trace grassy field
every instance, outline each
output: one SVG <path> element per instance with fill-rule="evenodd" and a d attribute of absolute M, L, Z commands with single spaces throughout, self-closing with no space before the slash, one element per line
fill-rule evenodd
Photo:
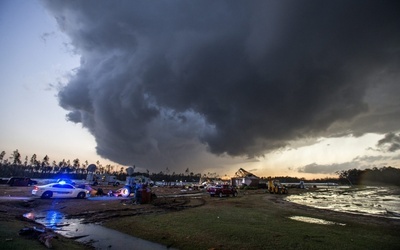
<path fill-rule="evenodd" d="M 361 224 L 354 220 L 349 221 L 341 217 L 333 217 L 326 213 L 320 213 L 316 210 L 288 208 L 279 203 L 264 199 L 266 194 L 244 195 L 236 198 L 216 198 L 207 200 L 207 204 L 199 207 L 168 213 L 132 217 L 118 218 L 107 222 L 105 226 L 148 240 L 183 250 L 188 249 L 398 249 L 400 242 L 399 228 L 394 228 L 389 225 Z M 293 220 L 289 216 L 308 216 L 346 224 L 345 226 L 312 224 Z"/>
<path fill-rule="evenodd" d="M 171 206 L 163 212 L 169 206 L 136 205 L 129 203 L 116 202 L 113 206 L 106 204 L 109 211 L 133 209 L 129 216 L 114 217 L 103 220 L 99 220 L 103 225 L 134 236 L 163 244 L 180 250 L 191 249 L 328 249 L 399 249 L 400 243 L 400 221 L 383 220 L 365 216 L 351 216 L 347 214 L 309 208 L 282 201 L 279 195 L 266 194 L 264 190 L 255 190 L 251 192 L 243 192 L 236 198 L 216 198 L 205 197 L 201 199 L 192 199 L 190 203 L 179 206 Z M 32 223 L 15 218 L 31 210 L 39 210 L 47 208 L 49 202 L 45 200 L 36 200 L 35 205 L 21 201 L 9 202 L 3 202 L 0 211 L 0 249 L 47 249 L 37 239 L 18 235 L 19 230 L 26 226 L 33 227 Z M 94 201 L 70 200 L 55 201 L 67 214 L 74 213 L 81 213 L 87 210 L 93 211 L 97 209 L 101 211 L 105 207 Z M 60 236 L 52 241 L 54 249 L 89 249 L 89 247 Z M 346 225 L 331 225 L 311 224 L 290 219 L 291 216 L 306 216 L 341 223 Z M 163 198 L 154 200 L 158 205 L 163 204 Z M 7 193 L 15 189 L 7 188 Z M 192 207 L 179 210 L 175 210 L 183 207 Z M 180 200 L 176 198 L 176 203 L 180 204 Z M 85 206 L 77 206 L 83 202 Z"/>

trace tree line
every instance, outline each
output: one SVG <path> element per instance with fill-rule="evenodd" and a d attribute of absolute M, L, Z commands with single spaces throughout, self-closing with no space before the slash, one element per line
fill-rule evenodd
<path fill-rule="evenodd" d="M 18 149 L 12 152 L 11 157 L 5 158 L 6 152 L 2 151 L 0 154 L 0 163 L 1 167 L 0 172 L 0 176 L 6 177 L 18 175 L 30 177 L 44 176 L 42 178 L 56 174 L 71 174 L 79 176 L 82 175 L 86 176 L 87 173 L 91 170 L 89 162 L 86 160 L 82 164 L 78 158 L 71 160 L 64 160 L 57 162 L 54 159 L 51 163 L 47 154 L 42 160 L 38 159 L 37 155 L 33 154 L 29 159 L 27 155 L 23 161 Z M 123 174 L 126 168 L 113 166 L 109 164 L 104 166 L 98 161 L 96 161 L 97 167 L 91 172 L 95 172 L 98 174 Z"/>
<path fill-rule="evenodd" d="M 0 177 L 23 176 L 33 178 L 57 178 L 58 176 L 65 175 L 72 179 L 86 179 L 86 175 L 89 173 L 114 175 L 120 180 L 125 180 L 128 175 L 126 168 L 109 165 L 104 166 L 98 161 L 94 164 L 89 164 L 87 160 L 82 164 L 79 159 L 75 159 L 71 162 L 70 160 L 63 160 L 59 162 L 54 161 L 50 164 L 50 159 L 47 155 L 40 161 L 35 153 L 30 159 L 26 156 L 23 162 L 21 159 L 21 155 L 16 149 L 9 158 L 5 158 L 5 151 L 0 152 Z M 400 186 L 400 169 L 391 167 L 381 167 L 383 168 L 363 169 L 365 170 L 355 169 L 344 170 L 337 172 L 338 178 L 333 177 L 307 180 L 304 178 L 285 176 L 275 176 L 274 179 L 278 179 L 282 182 L 293 183 L 304 181 L 320 183 L 332 182 L 344 185 L 372 185 L 376 184 L 387 185 L 395 185 Z M 164 171 L 150 174 L 149 170 L 143 173 L 139 172 L 134 172 L 133 176 L 142 175 L 147 177 L 154 181 L 161 181 L 170 183 L 175 182 L 198 182 L 202 179 L 218 179 L 220 176 L 216 173 L 209 172 L 204 174 L 191 172 L 188 168 L 182 173 L 171 172 L 167 167 Z M 267 177 L 261 177 L 261 180 L 266 181 Z"/>
<path fill-rule="evenodd" d="M 125 180 L 128 175 L 126 167 L 117 167 L 109 164 L 104 166 L 98 161 L 94 164 L 90 164 L 86 159 L 82 164 L 78 158 L 71 161 L 63 159 L 61 162 L 52 161 L 50 164 L 50 159 L 47 154 L 42 160 L 38 159 L 37 155 L 33 154 L 31 158 L 25 157 L 23 161 L 18 149 L 12 152 L 10 157 L 6 158 L 6 152 L 2 151 L 0 154 L 0 177 L 25 176 L 23 177 L 50 179 L 56 179 L 61 176 L 67 176 L 72 179 L 86 179 L 87 173 L 92 173 L 101 175 L 106 174 L 115 176 L 120 180 Z M 158 173 L 151 173 L 151 175 L 149 170 L 143 173 L 134 171 L 133 176 L 142 175 L 147 177 L 155 181 L 176 182 L 184 181 L 185 182 L 198 182 L 202 176 L 201 174 L 190 172 L 189 168 L 186 169 L 184 173 L 170 173 L 170 171 L 167 167 L 166 170 Z M 215 173 L 208 173 L 203 175 L 204 176 L 215 177 L 219 176 Z"/>
<path fill-rule="evenodd" d="M 339 179 L 340 183 L 346 183 L 352 185 L 374 185 L 379 184 L 400 186 L 400 169 L 389 166 L 387 167 L 385 166 L 381 168 L 376 168 L 360 170 L 361 169 L 354 169 L 344 170 L 338 173 L 339 175 Z"/>

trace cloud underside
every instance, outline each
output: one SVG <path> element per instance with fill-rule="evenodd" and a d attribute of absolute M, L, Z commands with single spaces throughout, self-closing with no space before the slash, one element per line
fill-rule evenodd
<path fill-rule="evenodd" d="M 119 163 L 129 165 L 135 163 L 146 168 L 168 167 L 189 164 L 195 160 L 206 150 L 216 155 L 256 157 L 285 146 L 291 141 L 309 138 L 350 134 L 359 135 L 372 132 L 383 133 L 399 130 L 399 66 L 400 51 L 398 3 L 394 1 L 249 1 L 120 1 L 116 3 L 105 1 L 45 1 L 46 7 L 56 19 L 62 31 L 70 37 L 76 53 L 81 55 L 81 65 L 58 94 L 60 105 L 69 112 L 68 119 L 87 128 L 96 139 L 98 153 L 104 157 Z"/>
<path fill-rule="evenodd" d="M 357 157 L 350 161 L 346 162 L 330 164 L 320 164 L 314 163 L 303 166 L 298 168 L 297 171 L 301 173 L 316 174 L 321 174 L 336 175 L 342 171 L 345 171 L 351 169 L 370 169 L 383 167 L 381 162 L 384 162 L 386 167 L 390 166 L 389 162 L 393 162 L 393 160 L 396 160 L 396 157 L 388 156 L 364 156 L 362 157 Z"/>

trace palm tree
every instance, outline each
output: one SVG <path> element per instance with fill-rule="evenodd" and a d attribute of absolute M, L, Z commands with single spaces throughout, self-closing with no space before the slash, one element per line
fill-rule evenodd
<path fill-rule="evenodd" d="M 28 163 L 28 156 L 25 157 L 24 166 L 27 167 Z"/>
<path fill-rule="evenodd" d="M 49 165 L 49 158 L 47 154 L 43 159 L 43 163 L 47 165 Z"/>
<path fill-rule="evenodd" d="M 60 163 L 59 161 L 59 165 L 58 165 L 60 169 L 64 167 L 65 165 L 66 167 L 66 163 L 64 158 Z"/>
<path fill-rule="evenodd" d="M 73 168 L 76 173 L 79 169 L 80 165 L 80 163 L 78 158 L 77 158 L 73 160 Z"/>
<path fill-rule="evenodd" d="M 3 151 L 0 153 L 0 163 L 2 163 L 4 157 L 6 153 L 7 152 Z"/>
<path fill-rule="evenodd" d="M 37 155 L 35 154 L 33 154 L 31 158 L 30 163 L 32 166 L 36 165 L 37 159 L 36 161 Z"/>
<path fill-rule="evenodd" d="M 16 149 L 13 153 L 13 164 L 21 164 L 21 159 L 20 159 L 21 157 L 20 152 L 19 154 L 18 149 Z"/>
<path fill-rule="evenodd" d="M 110 174 L 111 172 L 110 173 L 111 169 L 111 165 L 109 164 L 107 164 L 106 167 L 106 173 Z"/>
<path fill-rule="evenodd" d="M 56 161 L 54 160 L 52 163 L 53 168 L 52 172 L 54 172 L 58 170 L 58 166 Z"/>

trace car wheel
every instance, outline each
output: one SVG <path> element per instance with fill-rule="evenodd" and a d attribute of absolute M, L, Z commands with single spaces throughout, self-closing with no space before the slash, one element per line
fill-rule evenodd
<path fill-rule="evenodd" d="M 219 197 L 222 198 L 223 196 L 222 191 L 220 194 L 219 192 Z"/>
<path fill-rule="evenodd" d="M 86 194 L 84 192 L 80 192 L 77 197 L 78 199 L 82 199 L 85 198 Z"/>
<path fill-rule="evenodd" d="M 41 198 L 46 199 L 50 198 L 54 195 L 53 194 L 51 191 L 47 191 L 43 193 L 41 197 Z"/>

